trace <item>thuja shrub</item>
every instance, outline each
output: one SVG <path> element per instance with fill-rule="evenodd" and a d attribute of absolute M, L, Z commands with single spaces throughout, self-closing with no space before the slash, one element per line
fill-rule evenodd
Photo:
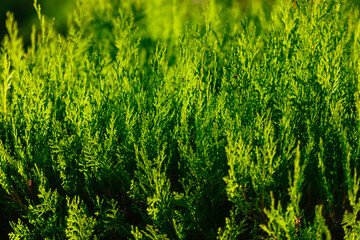
<path fill-rule="evenodd" d="M 272 6 L 260 1 L 253 2 L 243 11 L 237 1 L 209 1 L 76 0 L 77 9 L 70 14 L 66 34 L 57 34 L 53 20 L 48 20 L 35 0 L 34 9 L 39 21 L 34 24 L 30 46 L 24 46 L 13 14 L 8 13 L 6 24 L 8 32 L 1 44 L 0 59 L 0 204 L 2 231 L 11 239 L 300 239 L 356 239 L 360 237 L 359 213 L 360 105 L 359 83 L 360 69 L 360 17 L 358 8 L 349 0 L 276 0 Z"/>

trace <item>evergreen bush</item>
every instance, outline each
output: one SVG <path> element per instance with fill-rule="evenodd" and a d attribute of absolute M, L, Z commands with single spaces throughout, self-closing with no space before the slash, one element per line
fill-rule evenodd
<path fill-rule="evenodd" d="M 270 7 L 263 1 L 254 1 L 243 11 L 236 0 L 220 1 L 166 0 L 76 0 L 76 10 L 69 15 L 68 28 L 65 34 L 57 34 L 53 20 L 47 19 L 36 0 L 34 6 L 39 22 L 33 26 L 30 46 L 24 46 L 13 15 L 8 12 L 6 25 L 9 34 L 2 40 L 0 56 L 0 202 L 1 224 L 7 226 L 4 231 L 10 239 L 278 239 L 358 239 L 360 235 L 359 167 L 360 151 L 360 10 L 349 0 L 278 0 Z"/>

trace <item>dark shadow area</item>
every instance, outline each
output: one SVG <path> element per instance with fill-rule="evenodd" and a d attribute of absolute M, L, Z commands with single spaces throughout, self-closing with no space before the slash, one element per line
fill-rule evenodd
<path fill-rule="evenodd" d="M 5 24 L 6 18 L 6 14 L 8 11 L 14 13 L 15 19 L 17 21 L 20 35 L 23 39 L 26 47 L 30 41 L 30 35 L 33 23 L 39 25 L 37 17 L 36 12 L 33 6 L 33 0 L 4 0 L 0 2 L 0 41 L 2 41 L 7 32 Z M 57 31 L 62 32 L 66 32 L 67 17 L 73 10 L 75 6 L 75 0 L 38 0 L 38 4 L 40 4 L 42 9 L 43 14 L 50 19 L 54 18 L 55 20 L 54 24 Z"/>

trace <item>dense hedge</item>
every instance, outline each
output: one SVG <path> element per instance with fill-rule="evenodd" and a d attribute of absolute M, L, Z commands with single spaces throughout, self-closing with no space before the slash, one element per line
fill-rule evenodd
<path fill-rule="evenodd" d="M 46 19 L 36 1 L 34 5 L 42 28 L 33 28 L 30 46 L 25 50 L 13 16 L 9 12 L 6 24 L 9 34 L 2 40 L 0 60 L 0 222 L 10 239 L 324 239 L 357 239 L 360 235 L 359 211 L 360 107 L 359 81 L 360 71 L 360 11 L 348 0 L 278 0 L 271 7 L 260 1 L 253 1 L 243 13 L 237 1 L 153 0 L 78 0 L 75 12 L 69 15 L 68 30 L 64 36 L 55 32 L 52 21 Z"/>

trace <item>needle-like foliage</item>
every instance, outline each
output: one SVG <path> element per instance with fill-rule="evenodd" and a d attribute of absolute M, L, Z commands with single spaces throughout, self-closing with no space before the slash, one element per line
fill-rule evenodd
<path fill-rule="evenodd" d="M 57 34 L 53 20 L 49 20 L 35 0 L 34 9 L 39 21 L 34 23 L 30 46 L 24 46 L 13 14 L 8 12 L 6 26 L 8 33 L 2 41 L 0 53 L 0 211 L 9 239 L 279 239 L 358 239 L 360 235 L 359 167 L 360 151 L 360 18 L 358 6 L 349 0 L 276 0 L 272 6 L 266 1 L 253 1 L 242 10 L 237 0 L 151 0 L 76 0 L 76 9 L 70 14 L 66 34 Z"/>

